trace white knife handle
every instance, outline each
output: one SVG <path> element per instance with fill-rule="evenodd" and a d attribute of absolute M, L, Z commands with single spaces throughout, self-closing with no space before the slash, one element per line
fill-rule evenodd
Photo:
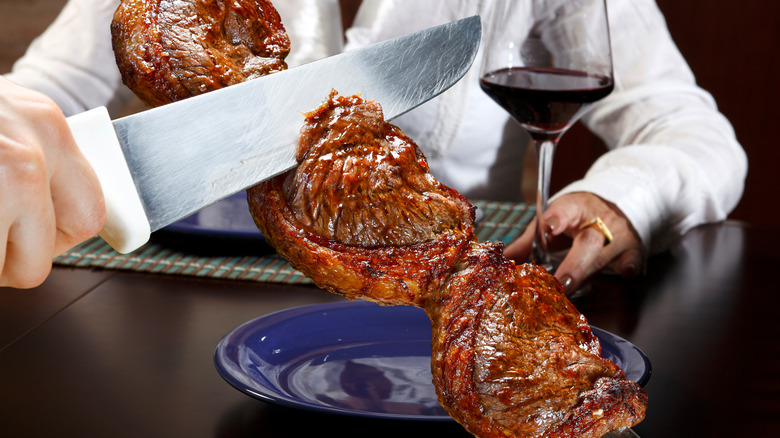
<path fill-rule="evenodd" d="M 116 250 L 122 253 L 128 253 L 138 248 L 148 241 L 151 233 L 149 223 L 119 143 L 106 107 L 100 107 L 68 118 L 67 121 L 78 146 L 95 171 L 102 187 L 106 205 L 106 223 L 99 235 Z"/>

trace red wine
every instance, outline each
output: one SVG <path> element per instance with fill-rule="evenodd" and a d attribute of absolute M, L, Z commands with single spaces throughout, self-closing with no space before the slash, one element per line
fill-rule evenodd
<path fill-rule="evenodd" d="M 547 68 L 513 68 L 499 69 L 485 75 L 480 80 L 481 88 L 533 134 L 537 133 L 541 134 L 558 133 L 565 131 L 590 104 L 608 95 L 613 89 L 613 82 L 610 77 L 593 75 L 577 71 Z"/>

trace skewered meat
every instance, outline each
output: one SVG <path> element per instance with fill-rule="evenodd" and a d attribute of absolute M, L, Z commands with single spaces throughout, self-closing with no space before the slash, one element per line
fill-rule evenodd
<path fill-rule="evenodd" d="M 540 267 L 530 264 L 516 266 L 501 255 L 501 247 L 488 244 L 473 244 L 446 284 L 442 293 L 426 309 L 433 323 L 433 346 L 432 371 L 440 401 L 450 414 L 476 436 L 485 437 L 519 436 L 572 437 L 599 437 L 611 430 L 636 424 L 643 419 L 648 397 L 639 386 L 626 380 L 622 371 L 611 362 L 600 357 L 600 345 L 584 318 L 566 298 L 558 282 Z"/>
<path fill-rule="evenodd" d="M 356 96 L 342 97 L 332 94 L 319 109 L 307 114 L 298 149 L 299 168 L 250 188 L 248 195 L 251 213 L 264 236 L 289 261 L 323 288 L 351 299 L 362 299 L 387 304 L 403 304 L 423 307 L 433 323 L 432 364 L 434 383 L 442 406 L 471 433 L 481 437 L 599 437 L 614 429 L 632 426 L 643 419 L 647 400 L 646 393 L 611 362 L 600 357 L 600 345 L 581 313 L 569 302 L 557 280 L 536 265 L 517 266 L 502 256 L 502 245 L 475 241 L 473 207 L 459 194 L 436 182 L 417 146 L 396 127 L 384 122 L 380 106 Z"/>
<path fill-rule="evenodd" d="M 419 304 L 430 288 L 437 289 L 472 238 L 474 230 L 474 210 L 462 196 L 438 183 L 428 172 L 427 163 L 415 144 L 397 128 L 385 122 L 379 105 L 356 97 L 338 97 L 333 93 L 327 104 L 309 114 L 300 139 L 298 157 L 301 163 L 292 173 L 272 179 L 249 192 L 250 208 L 262 232 L 279 253 L 288 257 L 295 266 L 322 287 L 350 298 L 370 299 L 383 304 Z"/>
<path fill-rule="evenodd" d="M 471 433 L 481 437 L 598 437 L 611 430 L 636 424 L 643 419 L 648 396 L 612 363 L 599 357 L 600 346 L 584 318 L 564 296 L 559 283 L 542 269 L 532 265 L 516 266 L 501 255 L 502 245 L 476 242 L 474 231 L 474 208 L 458 193 L 440 184 L 430 173 L 424 155 L 400 129 L 385 122 L 379 103 L 332 94 L 321 107 L 307 114 L 298 149 L 299 168 L 249 189 L 248 198 L 251 212 L 260 230 L 282 255 L 322 287 L 351 299 L 366 299 L 388 305 L 412 305 L 424 308 L 434 325 L 432 365 L 434 383 L 442 406 Z M 290 45 L 275 9 L 267 0 L 204 1 L 164 0 L 123 0 L 112 24 L 113 43 L 124 82 L 149 105 L 160 105 L 286 68 L 283 60 Z"/>
<path fill-rule="evenodd" d="M 112 41 L 116 59 L 124 82 L 143 101 L 151 106 L 158 106 L 285 69 L 284 59 L 290 51 L 290 43 L 277 11 L 269 0 L 124 0 L 116 11 L 111 25 Z"/>

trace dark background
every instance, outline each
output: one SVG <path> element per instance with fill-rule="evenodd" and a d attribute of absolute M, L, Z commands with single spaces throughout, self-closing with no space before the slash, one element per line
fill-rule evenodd
<path fill-rule="evenodd" d="M 730 217 L 762 225 L 780 226 L 780 206 L 776 205 L 780 157 L 780 150 L 775 146 L 776 124 L 780 124 L 775 103 L 780 102 L 780 88 L 777 81 L 780 76 L 778 55 L 780 51 L 780 2 L 769 0 L 656 0 L 667 18 L 671 33 L 695 74 L 699 84 L 713 94 L 721 110 L 731 121 L 749 159 L 749 169 L 744 196 Z M 9 71 L 13 61 L 23 54 L 28 43 L 50 23 L 64 4 L 66 0 L 0 0 L 0 72 Z M 564 138 L 556 158 L 552 189 L 560 188 L 568 182 L 581 177 L 596 157 L 604 151 L 604 146 L 581 126 L 575 126 Z M 356 0 L 341 0 L 346 4 L 354 4 Z"/>

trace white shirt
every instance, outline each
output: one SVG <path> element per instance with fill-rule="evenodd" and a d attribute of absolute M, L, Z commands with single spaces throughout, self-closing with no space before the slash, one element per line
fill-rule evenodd
<path fill-rule="evenodd" d="M 688 230 L 700 224 L 723 220 L 741 198 L 748 162 L 729 122 L 719 113 L 711 95 L 697 86 L 693 75 L 671 39 L 662 16 L 653 0 L 608 0 L 616 89 L 585 115 L 581 121 L 604 140 L 610 151 L 598 159 L 582 180 L 576 181 L 558 194 L 579 191 L 592 192 L 620 207 L 637 231 L 647 254 L 657 252 Z M 521 164 L 529 138 L 507 113 L 481 91 L 478 83 L 479 55 L 470 72 L 448 92 L 394 121 L 425 151 L 436 178 L 473 199 L 521 200 Z M 54 23 L 30 47 L 25 56 L 17 62 L 7 78 L 51 96 L 68 116 L 102 104 L 115 111 L 131 95 L 123 85 L 111 49 L 108 24 L 119 0 L 70 0 Z M 346 49 L 394 37 L 475 14 L 487 17 L 490 0 L 364 0 L 353 27 L 348 31 Z M 291 38 L 292 50 L 287 64 L 293 66 L 342 51 L 341 28 L 337 0 L 277 0 L 275 4 Z"/>

